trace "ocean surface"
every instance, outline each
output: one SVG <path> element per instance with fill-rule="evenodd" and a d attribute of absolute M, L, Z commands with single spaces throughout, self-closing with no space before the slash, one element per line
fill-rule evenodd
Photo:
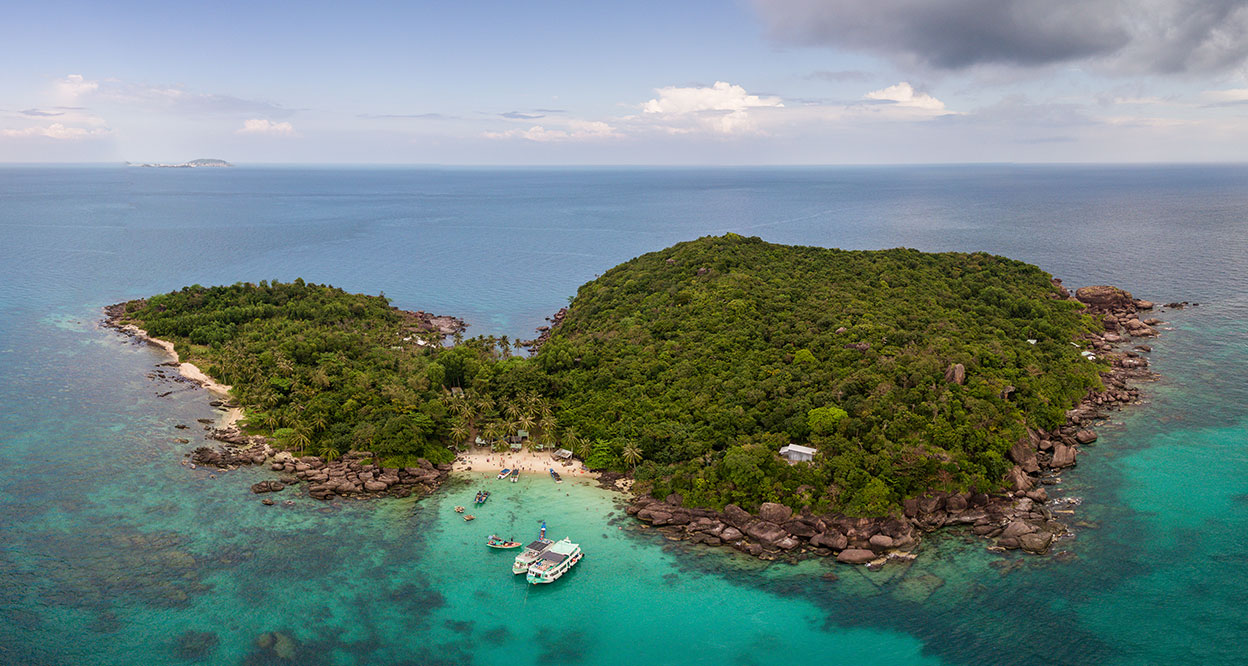
<path fill-rule="evenodd" d="M 970 166 L 966 167 L 737 169 L 489 169 L 0 167 L 0 664 L 853 664 L 1243 664 L 1248 653 L 1248 186 L 1248 166 Z M 948 533 L 925 539 L 917 562 L 875 572 L 817 561 L 769 565 L 723 552 L 670 543 L 625 518 L 617 494 L 534 475 L 515 484 L 465 477 L 428 500 L 319 503 L 292 489 L 274 497 L 294 504 L 263 507 L 247 486 L 272 474 L 251 469 L 212 474 L 180 464 L 204 436 L 199 420 L 216 418 L 206 392 L 148 377 L 166 357 L 98 326 L 102 306 L 190 285 L 301 278 L 390 297 L 396 306 L 464 317 L 470 333 L 528 337 L 584 283 L 623 260 L 688 239 L 732 231 L 776 242 L 860 249 L 984 250 L 1037 264 L 1073 286 L 1112 283 L 1153 301 L 1199 301 L 1199 307 L 1168 312 L 1150 358 L 1164 379 L 1145 388 L 1147 404 L 1113 416 L 1053 494 L 1082 500 L 1056 556 L 989 553 L 986 542 Z M 511 554 L 483 548 L 486 533 L 531 539 L 540 521 L 581 543 L 587 558 L 558 583 L 532 589 L 508 571 Z M 451 510 L 483 486 L 496 494 L 469 525 Z"/>

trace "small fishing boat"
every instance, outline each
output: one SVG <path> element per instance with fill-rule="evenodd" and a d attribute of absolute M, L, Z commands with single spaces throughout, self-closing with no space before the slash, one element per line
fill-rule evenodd
<path fill-rule="evenodd" d="M 551 467 L 549 471 L 551 476 L 555 481 L 557 483 L 562 483 L 561 476 Z"/>
<path fill-rule="evenodd" d="M 515 484 L 518 480 L 519 474 L 519 469 L 513 469 L 510 475 L 510 481 Z"/>
<path fill-rule="evenodd" d="M 507 477 L 513 470 L 506 468 L 499 473 L 497 478 L 501 480 Z"/>
<path fill-rule="evenodd" d="M 470 521 L 475 520 L 475 516 L 471 514 L 469 514 L 464 516 L 464 521 L 466 522 Z"/>
<path fill-rule="evenodd" d="M 465 507 L 461 506 L 455 506 L 454 509 L 456 513 L 462 513 L 465 511 Z"/>
<path fill-rule="evenodd" d="M 528 569 L 526 580 L 531 584 L 546 584 L 558 579 L 574 566 L 583 557 L 583 553 L 578 544 L 572 543 L 568 537 L 551 545 L 542 552 L 537 559 Z"/>
<path fill-rule="evenodd" d="M 476 496 L 475 500 L 475 504 L 479 505 L 484 504 L 490 495 L 489 491 L 479 491 Z"/>
<path fill-rule="evenodd" d="M 493 534 L 487 538 L 486 545 L 492 548 L 501 549 L 511 549 L 520 547 L 522 543 L 505 539 Z"/>

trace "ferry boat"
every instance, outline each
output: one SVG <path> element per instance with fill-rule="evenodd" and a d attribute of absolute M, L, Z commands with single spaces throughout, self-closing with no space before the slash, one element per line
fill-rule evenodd
<path fill-rule="evenodd" d="M 526 580 L 531 584 L 548 584 L 559 578 L 574 566 L 583 557 L 583 553 L 578 544 L 572 543 L 568 537 L 553 544 L 540 554 L 536 562 L 529 566 Z"/>
<path fill-rule="evenodd" d="M 550 474 L 553 479 L 558 483 L 562 483 L 561 476 L 552 468 L 550 468 Z"/>
<path fill-rule="evenodd" d="M 510 474 L 511 474 L 512 470 L 508 468 L 504 468 L 498 475 L 497 479 L 501 480 L 505 478 Z"/>
<path fill-rule="evenodd" d="M 513 565 L 513 574 L 525 574 L 533 563 L 537 561 L 546 550 L 553 545 L 553 542 L 543 536 L 526 546 L 524 550 L 515 558 Z"/>

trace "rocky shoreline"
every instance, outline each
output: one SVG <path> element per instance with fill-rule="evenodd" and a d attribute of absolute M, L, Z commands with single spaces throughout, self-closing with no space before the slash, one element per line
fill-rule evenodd
<path fill-rule="evenodd" d="M 419 459 L 417 467 L 385 468 L 366 462 L 375 456 L 370 452 L 350 451 L 338 459 L 328 462 L 317 456 L 296 456 L 288 451 L 278 451 L 272 448 L 267 437 L 260 435 L 247 436 L 235 427 L 210 429 L 208 437 L 224 444 L 218 447 L 201 446 L 191 454 L 191 465 L 227 470 L 250 465 L 268 465 L 271 471 L 288 475 L 279 479 L 259 482 L 251 486 L 252 492 L 258 494 L 283 491 L 286 487 L 304 482 L 308 484 L 308 497 L 326 502 L 335 498 L 350 498 L 427 496 L 436 490 L 447 478 L 452 470 L 449 464 L 435 465 L 424 459 Z"/>
<path fill-rule="evenodd" d="M 1108 411 L 1141 402 L 1137 382 L 1158 379 L 1144 356 L 1152 347 L 1142 344 L 1123 349 L 1139 338 L 1155 337 L 1160 319 L 1139 317 L 1156 306 L 1151 302 L 1134 299 L 1129 292 L 1110 286 L 1083 287 L 1072 295 L 1055 279 L 1059 297 L 1083 302 L 1087 313 L 1101 318 L 1105 332 L 1087 336 L 1085 357 L 1110 359 L 1111 368 L 1100 373 L 1105 390 L 1089 392 L 1076 407 L 1067 411 L 1065 425 L 1050 431 L 1031 429 L 1009 450 L 1008 457 L 1014 464 L 1007 476 L 1007 487 L 998 493 L 933 493 L 905 500 L 901 517 L 855 518 L 837 514 L 813 515 L 807 507 L 795 514 L 788 506 L 765 502 L 754 515 L 731 503 L 721 511 L 683 507 L 681 495 L 673 494 L 662 500 L 646 496 L 635 497 L 626 512 L 660 530 L 669 539 L 731 548 L 765 560 L 798 560 L 810 557 L 835 557 L 838 562 L 881 566 L 890 558 L 912 559 L 923 534 L 958 525 L 992 542 L 991 549 L 1045 554 L 1071 532 L 1055 516 L 1072 514 L 1077 498 L 1051 499 L 1046 487 L 1060 483 L 1059 471 L 1075 465 L 1082 448 L 1097 440 L 1092 424 L 1106 417 Z M 965 381 L 965 369 L 959 364 L 947 369 L 945 380 L 959 385 Z M 1197 304 L 1171 303 L 1164 307 L 1175 309 Z"/>

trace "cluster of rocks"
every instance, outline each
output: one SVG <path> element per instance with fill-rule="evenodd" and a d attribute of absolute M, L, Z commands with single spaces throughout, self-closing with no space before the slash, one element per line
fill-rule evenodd
<path fill-rule="evenodd" d="M 680 495 L 669 495 L 664 502 L 650 497 L 637 497 L 626 512 L 661 529 L 667 537 L 715 546 L 726 546 L 763 559 L 800 558 L 804 555 L 835 556 L 838 561 L 852 564 L 883 563 L 887 557 L 907 557 L 923 533 L 949 526 L 967 526 L 972 534 L 994 540 L 994 548 L 1017 549 L 1036 554 L 1047 553 L 1055 541 L 1070 533 L 1065 524 L 1055 519 L 1046 485 L 1057 484 L 1059 471 L 1075 465 L 1081 448 L 1098 440 L 1091 424 L 1105 417 L 1108 410 L 1140 401 L 1140 391 L 1131 382 L 1157 378 L 1140 352 L 1151 352 L 1149 345 L 1135 345 L 1130 351 L 1120 348 L 1135 338 L 1156 336 L 1160 320 L 1139 315 L 1155 308 L 1152 302 L 1134 299 L 1129 292 L 1108 285 L 1079 288 L 1073 297 L 1086 306 L 1087 313 L 1101 317 L 1106 332 L 1086 339 L 1092 349 L 1085 353 L 1111 360 L 1111 369 L 1101 373 L 1104 390 L 1090 392 L 1067 414 L 1064 425 L 1051 431 L 1031 429 L 1006 454 L 1014 464 L 1007 475 L 1007 486 L 1002 493 L 932 493 L 904 501 L 904 518 L 852 518 L 835 514 L 815 516 L 806 509 L 796 515 L 786 506 L 765 502 L 755 516 L 732 504 L 720 512 L 682 507 Z M 966 380 L 965 366 L 955 363 L 946 370 L 945 381 L 962 386 Z M 1059 298 L 1072 298 L 1058 280 L 1053 281 Z"/>
<path fill-rule="evenodd" d="M 635 498 L 625 512 L 661 529 L 666 536 L 712 546 L 725 546 L 764 560 L 800 559 L 804 556 L 835 556 L 838 561 L 857 564 L 880 563 L 888 556 L 910 557 L 906 552 L 918 542 L 914 522 L 897 518 L 854 518 L 834 514 L 814 515 L 807 509 L 795 514 L 789 507 L 775 503 L 762 503 L 756 516 L 732 503 L 721 511 L 683 507 L 680 494 L 671 494 L 663 501 L 645 496 Z"/>
<path fill-rule="evenodd" d="M 317 456 L 297 457 L 287 451 L 275 451 L 263 435 L 247 436 L 236 427 L 210 429 L 209 436 L 223 444 L 217 447 L 201 446 L 190 455 L 193 465 L 229 470 L 243 466 L 268 464 L 271 471 L 292 475 L 281 479 L 261 481 L 251 485 L 252 492 L 259 494 L 283 491 L 286 486 L 307 482 L 309 497 L 320 500 L 330 500 L 336 497 L 363 498 L 381 496 L 395 497 L 424 496 L 438 488 L 449 476 L 451 465 L 435 465 L 424 459 L 418 459 L 418 466 L 405 468 L 382 468 L 364 461 L 374 456 L 367 452 L 352 451 L 330 463 Z"/>
<path fill-rule="evenodd" d="M 549 326 L 544 325 L 537 328 L 538 337 L 532 340 L 518 341 L 517 346 L 526 347 L 534 354 L 549 340 L 553 332 L 563 321 L 567 313 L 567 308 L 563 307 L 551 317 L 546 317 L 546 321 L 550 322 Z"/>
<path fill-rule="evenodd" d="M 466 330 L 467 325 L 462 319 L 452 316 L 436 315 L 422 311 L 405 311 L 398 308 L 391 308 L 402 314 L 406 328 L 409 333 L 421 333 L 431 331 L 435 331 L 444 337 Z"/>
<path fill-rule="evenodd" d="M 445 481 L 452 469 L 451 465 L 435 465 L 424 459 L 418 459 L 418 467 L 394 468 L 383 468 L 364 461 L 372 456 L 368 453 L 351 451 L 338 460 L 327 462 L 315 456 L 295 457 L 287 451 L 275 455 L 270 469 L 294 474 L 296 478 L 309 484 L 309 497 L 320 500 L 329 500 L 339 496 L 380 496 L 407 497 L 413 495 L 424 496 L 434 491 Z"/>

